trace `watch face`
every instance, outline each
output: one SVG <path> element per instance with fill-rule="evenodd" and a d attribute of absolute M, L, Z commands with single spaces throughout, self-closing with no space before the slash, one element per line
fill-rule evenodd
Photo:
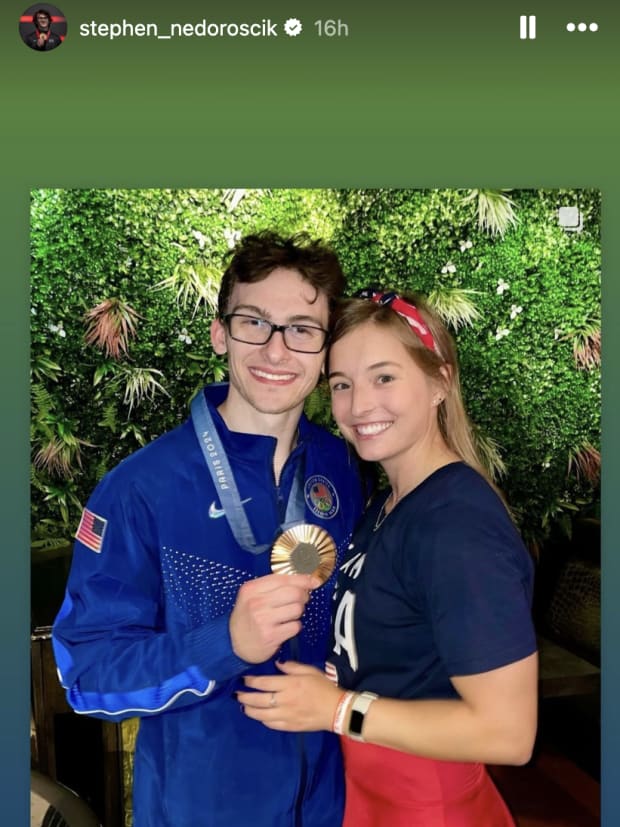
<path fill-rule="evenodd" d="M 333 538 L 326 530 L 318 526 L 310 524 L 299 524 L 288 529 L 279 536 L 273 546 L 271 554 L 271 567 L 273 572 L 289 574 L 294 573 L 311 574 L 317 577 L 324 583 L 328 580 L 334 570 L 336 558 L 336 548 Z"/>
<path fill-rule="evenodd" d="M 350 734 L 357 735 L 361 735 L 362 731 L 362 727 L 364 719 L 364 714 L 360 711 L 353 709 L 350 716 L 349 726 L 349 730 Z"/>

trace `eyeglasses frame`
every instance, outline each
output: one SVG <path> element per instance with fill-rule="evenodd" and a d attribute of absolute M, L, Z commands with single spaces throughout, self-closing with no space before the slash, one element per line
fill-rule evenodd
<path fill-rule="evenodd" d="M 229 334 L 233 340 L 252 345 L 263 346 L 269 343 L 276 332 L 281 332 L 284 344 L 287 349 L 293 352 L 309 354 L 317 354 L 322 352 L 328 344 L 329 336 L 329 331 L 317 325 L 301 323 L 297 324 L 294 323 L 281 325 L 275 324 L 266 319 L 254 315 L 239 313 L 227 313 L 221 317 L 222 322 L 224 323 Z M 256 342 L 251 342 L 239 338 L 232 335 L 230 320 L 234 316 L 251 319 L 256 319 L 270 326 L 271 330 L 266 340 L 260 343 Z M 300 350 L 289 346 L 286 339 L 285 331 L 296 326 L 302 326 L 321 331 L 324 335 L 324 341 L 319 350 Z"/>

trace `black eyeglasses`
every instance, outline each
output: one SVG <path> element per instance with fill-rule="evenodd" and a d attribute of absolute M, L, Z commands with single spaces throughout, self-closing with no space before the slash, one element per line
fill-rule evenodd
<path fill-rule="evenodd" d="M 232 339 L 248 344 L 259 345 L 267 344 L 276 332 L 282 333 L 285 346 L 292 351 L 307 353 L 320 353 L 327 343 L 328 331 L 318 326 L 299 323 L 283 325 L 277 325 L 261 318 L 243 314 L 233 313 L 222 316 Z"/>

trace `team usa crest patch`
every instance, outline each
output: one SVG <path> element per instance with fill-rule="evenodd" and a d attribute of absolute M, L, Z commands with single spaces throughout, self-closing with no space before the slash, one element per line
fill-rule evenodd
<path fill-rule="evenodd" d="M 322 519 L 331 519 L 337 514 L 339 507 L 339 502 L 337 493 L 332 483 L 325 477 L 321 475 L 315 475 L 306 480 L 304 491 L 305 499 L 307 505 L 314 515 Z"/>
<path fill-rule="evenodd" d="M 100 553 L 107 524 L 107 520 L 94 513 L 84 508 L 75 537 L 79 541 L 90 549 L 95 552 Z"/>

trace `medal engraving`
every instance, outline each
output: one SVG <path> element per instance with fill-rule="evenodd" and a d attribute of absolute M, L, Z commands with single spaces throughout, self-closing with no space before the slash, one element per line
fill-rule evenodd
<path fill-rule="evenodd" d="M 336 558 L 336 547 L 331 535 L 321 527 L 309 524 L 298 524 L 284 531 L 277 539 L 272 549 L 271 556 L 271 567 L 273 572 L 288 574 L 297 573 L 314 575 L 324 583 L 328 580 L 334 569 Z"/>
<path fill-rule="evenodd" d="M 318 551 L 315 546 L 309 543 L 303 542 L 297 545 L 291 553 L 290 558 L 291 563 L 296 572 L 311 574 L 320 564 L 320 556 Z"/>

